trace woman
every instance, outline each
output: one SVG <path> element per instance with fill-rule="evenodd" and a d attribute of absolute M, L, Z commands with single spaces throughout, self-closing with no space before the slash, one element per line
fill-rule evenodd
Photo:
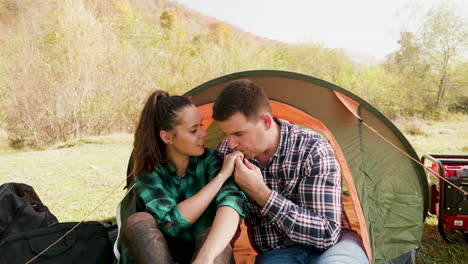
<path fill-rule="evenodd" d="M 236 232 L 240 217 L 244 217 L 248 206 L 245 196 L 234 183 L 230 177 L 233 172 L 235 158 L 243 155 L 239 152 L 235 152 L 221 160 L 216 151 L 204 148 L 204 141 L 206 133 L 202 128 L 201 118 L 197 109 L 188 98 L 180 96 L 169 96 L 165 91 L 154 91 L 145 104 L 135 135 L 133 157 L 134 161 L 133 174 L 138 177 L 134 187 L 135 194 L 144 206 L 145 212 L 136 213 L 128 218 L 126 228 L 123 235 L 123 241 L 137 263 L 170 263 L 175 261 L 182 263 L 193 261 L 195 263 L 230 263 L 232 256 L 230 241 Z"/>

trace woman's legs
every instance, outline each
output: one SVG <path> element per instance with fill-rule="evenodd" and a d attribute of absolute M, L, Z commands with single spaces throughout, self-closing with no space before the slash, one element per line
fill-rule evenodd
<path fill-rule="evenodd" d="M 139 264 L 154 263 L 174 263 L 173 259 L 170 253 L 165 237 L 161 232 L 153 216 L 145 212 L 139 212 L 130 216 L 127 220 L 126 228 L 123 234 L 123 242 L 130 252 L 133 258 L 135 263 Z"/>
<path fill-rule="evenodd" d="M 234 263 L 232 247 L 229 243 L 224 250 L 217 256 L 214 262 L 216 264 L 225 264 Z M 196 257 L 207 237 L 210 231 L 210 228 L 208 228 L 201 232 L 197 235 L 196 244 L 196 249 L 192 259 L 192 262 Z"/>

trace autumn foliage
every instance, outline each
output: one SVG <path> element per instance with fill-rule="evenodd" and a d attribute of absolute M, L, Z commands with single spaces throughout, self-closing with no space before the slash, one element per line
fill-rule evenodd
<path fill-rule="evenodd" d="M 65 141 L 87 135 L 96 135 L 119 131 L 133 132 L 143 100 L 153 89 L 163 89 L 175 94 L 180 94 L 208 80 L 233 72 L 257 69 L 274 69 L 298 72 L 329 81 L 348 89 L 367 100 L 390 117 L 409 115 L 419 115 L 456 109 L 463 111 L 467 100 L 456 100 L 457 95 L 467 94 L 460 72 L 466 72 L 466 58 L 453 57 L 447 67 L 435 65 L 428 69 L 425 53 L 417 54 L 422 42 L 414 42 L 402 34 L 401 51 L 391 56 L 382 64 L 368 65 L 355 63 L 342 51 L 311 43 L 289 45 L 253 36 L 228 24 L 202 15 L 174 2 L 163 0 L 152 1 L 102 0 L 62 0 L 22 1 L 0 0 L 0 128 L 7 131 L 10 144 L 16 147 L 29 146 L 43 148 L 60 141 Z M 445 69 L 450 78 L 444 84 L 444 98 L 437 94 L 437 86 L 428 86 L 431 82 L 439 80 L 434 72 L 435 66 Z M 416 63 L 420 57 L 421 65 Z"/>

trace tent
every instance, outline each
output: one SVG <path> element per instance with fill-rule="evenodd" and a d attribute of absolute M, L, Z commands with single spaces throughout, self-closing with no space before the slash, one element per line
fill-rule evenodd
<path fill-rule="evenodd" d="M 344 208 L 353 228 L 361 234 L 367 254 L 372 263 L 413 263 L 416 251 L 420 244 L 423 232 L 423 224 L 428 210 L 428 186 L 423 168 L 409 159 L 402 152 L 418 160 L 416 153 L 407 140 L 392 122 L 370 104 L 349 91 L 328 82 L 308 76 L 290 72 L 266 70 L 259 70 L 229 74 L 204 83 L 186 93 L 201 112 L 204 124 L 208 134 L 205 145 L 214 148 L 224 137 L 223 133 L 212 119 L 212 105 L 222 88 L 231 81 L 238 79 L 249 79 L 263 88 L 270 99 L 273 115 L 283 120 L 309 128 L 322 134 L 328 139 L 334 149 L 342 170 Z M 383 138 L 387 139 L 391 144 L 387 143 Z"/>

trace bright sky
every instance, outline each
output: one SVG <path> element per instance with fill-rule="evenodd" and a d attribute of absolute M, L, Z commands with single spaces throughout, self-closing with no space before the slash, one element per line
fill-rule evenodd
<path fill-rule="evenodd" d="M 397 43 L 401 29 L 410 27 L 414 28 L 423 13 L 441 0 L 176 0 L 179 2 L 206 15 L 211 16 L 236 26 L 244 30 L 260 36 L 291 43 L 299 43 L 307 41 L 321 43 L 330 48 L 341 48 L 372 56 L 376 59 L 382 59 L 388 54 L 400 48 Z M 467 18 L 468 1 L 452 0 L 455 4 L 463 10 L 462 14 Z"/>

